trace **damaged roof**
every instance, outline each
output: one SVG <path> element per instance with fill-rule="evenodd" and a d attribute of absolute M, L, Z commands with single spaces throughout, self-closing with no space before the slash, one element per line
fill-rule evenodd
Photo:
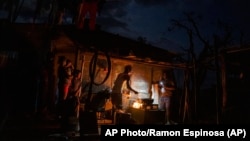
<path fill-rule="evenodd" d="M 250 56 L 250 46 L 248 45 L 249 46 L 244 46 L 230 47 L 222 50 L 221 53 L 224 54 L 225 58 L 225 62 L 227 65 L 229 71 L 240 71 L 244 70 L 249 71 L 250 69 L 250 60 L 249 62 Z"/>
<path fill-rule="evenodd" d="M 102 51 L 106 51 L 113 56 L 118 56 L 127 58 L 132 59 L 142 59 L 149 62 L 151 61 L 164 62 L 170 62 L 177 56 L 176 54 L 160 48 L 147 44 L 141 41 L 141 42 L 117 35 L 100 30 L 92 31 L 87 31 L 79 30 L 74 27 L 70 26 L 69 26 L 62 29 L 65 34 L 72 40 L 79 45 L 85 50 L 91 50 L 93 46 L 94 47 Z"/>
<path fill-rule="evenodd" d="M 61 45 L 68 46 L 63 43 L 70 43 L 72 40 L 72 45 L 81 49 L 85 51 L 93 51 L 93 47 L 99 50 L 103 51 L 107 51 L 111 56 L 115 57 L 119 57 L 131 59 L 136 61 L 140 61 L 164 63 L 168 62 L 171 63 L 178 55 L 174 53 L 164 49 L 148 44 L 144 41 L 140 41 L 134 40 L 118 35 L 107 32 L 99 29 L 94 31 L 82 30 L 77 29 L 72 25 L 64 25 L 56 26 L 52 27 L 47 25 L 41 24 L 26 24 L 28 23 L 23 24 L 19 23 L 14 25 L 14 27 L 22 32 L 26 35 L 30 35 L 33 34 L 44 34 L 53 40 L 58 40 L 57 44 L 63 44 Z M 67 40 L 62 40 L 62 38 L 67 39 Z M 33 33 L 37 31 L 39 33 Z M 60 39 L 60 43 L 59 42 Z"/>

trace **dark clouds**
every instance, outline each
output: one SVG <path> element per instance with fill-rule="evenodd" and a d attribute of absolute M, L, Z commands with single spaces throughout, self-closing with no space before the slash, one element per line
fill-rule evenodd
<path fill-rule="evenodd" d="M 109 2 L 104 3 L 104 4 L 101 11 L 101 15 L 106 17 L 108 16 L 116 18 L 117 16 L 117 18 L 126 16 L 127 13 L 125 7 L 130 3 L 126 2 L 113 1 Z"/>
<path fill-rule="evenodd" d="M 114 18 L 110 17 L 102 17 L 98 18 L 97 22 L 99 23 L 103 23 L 99 26 L 101 26 L 101 28 L 107 29 L 114 28 L 118 27 L 124 29 L 124 30 L 128 30 L 127 27 L 127 23 L 123 22 L 120 21 Z"/>
<path fill-rule="evenodd" d="M 170 2 L 174 0 L 135 0 L 136 3 L 140 5 L 147 6 L 163 5 L 162 4 L 164 5 L 170 3 L 172 3 Z"/>
<path fill-rule="evenodd" d="M 98 16 L 97 17 L 97 22 L 100 23 L 101 27 L 105 29 L 116 28 L 120 28 L 125 30 L 129 30 L 127 28 L 127 23 L 120 20 L 118 19 L 121 19 L 127 15 L 127 12 L 125 8 L 129 3 L 132 0 L 126 0 L 122 1 L 116 0 L 106 0 L 106 1 L 103 6 Z"/>
<path fill-rule="evenodd" d="M 136 36 L 142 36 L 146 38 L 148 42 L 166 49 L 171 50 L 179 50 L 180 48 L 188 46 L 188 38 L 186 32 L 183 30 L 177 30 L 170 32 L 167 30 L 171 25 L 170 19 L 175 19 L 181 21 L 185 20 L 186 18 L 183 13 L 192 13 L 198 17 L 196 20 L 198 27 L 201 31 L 202 36 L 207 39 L 211 41 L 213 34 L 217 34 L 217 32 L 221 32 L 221 27 L 218 27 L 218 21 L 220 21 L 231 26 L 234 32 L 234 36 L 237 45 L 237 40 L 240 30 L 242 30 L 247 33 L 249 33 L 250 18 L 248 18 L 248 13 L 250 13 L 250 1 L 248 0 L 237 1 L 233 0 L 164 0 L 124 0 L 121 5 L 121 1 L 111 2 L 108 4 L 106 4 L 106 9 L 102 10 L 108 15 L 112 17 L 109 20 L 120 24 L 110 24 L 109 28 L 112 32 L 116 32 L 116 31 L 111 28 L 119 29 L 117 32 L 121 32 L 127 36 L 128 35 L 132 38 L 136 39 Z M 102 23 L 102 21 L 101 24 L 106 25 Z M 121 26 L 120 30 L 119 26 Z"/>

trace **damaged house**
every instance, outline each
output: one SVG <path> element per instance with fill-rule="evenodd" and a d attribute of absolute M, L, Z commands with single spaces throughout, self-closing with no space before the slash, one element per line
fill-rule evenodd
<path fill-rule="evenodd" d="M 54 55 L 54 72 L 55 80 L 57 77 L 57 63 L 60 56 L 65 56 L 74 62 L 75 69 L 81 70 L 83 83 L 82 92 L 83 95 L 94 95 L 103 90 L 112 88 L 114 81 L 119 73 L 121 73 L 126 65 L 131 65 L 133 72 L 131 79 L 131 86 L 140 93 L 138 94 L 130 93 L 123 96 L 123 105 L 126 109 L 132 107 L 135 102 L 142 100 L 153 99 L 152 104 L 157 106 L 159 97 L 158 92 L 154 83 L 158 81 L 162 75 L 162 71 L 167 70 L 172 78 L 175 82 L 174 69 L 181 69 L 185 67 L 185 65 L 177 64 L 173 63 L 173 61 L 177 55 L 162 49 L 146 44 L 142 41 L 136 41 L 116 35 L 104 32 L 105 31 L 87 32 L 83 32 L 75 30 L 72 30 L 72 27 L 67 27 L 57 35 L 55 37 L 51 42 L 50 50 Z M 94 76 L 93 80 L 91 79 L 90 75 Z M 56 87 L 56 81 L 53 85 Z M 56 88 L 54 91 L 56 95 Z"/>
<path fill-rule="evenodd" d="M 186 65 L 174 63 L 174 60 L 178 55 L 160 48 L 147 44 L 142 40 L 135 41 L 130 39 L 102 31 L 88 32 L 76 30 L 74 26 L 66 26 L 54 28 L 41 24 L 14 24 L 16 25 L 3 26 L 3 28 L 9 27 L 12 30 L 6 30 L 6 34 L 9 33 L 10 39 L 15 36 L 17 39 L 21 37 L 26 44 L 21 44 L 18 42 L 13 42 L 14 46 L 18 52 L 19 57 L 24 57 L 26 61 L 23 62 L 28 66 L 26 73 L 32 72 L 32 76 L 19 74 L 23 77 L 28 76 L 33 79 L 29 82 L 33 85 L 34 90 L 19 97 L 31 101 L 26 103 L 30 110 L 39 111 L 39 103 L 47 103 L 49 108 L 53 109 L 58 97 L 57 86 L 57 82 L 58 78 L 57 74 L 58 60 L 61 56 L 64 56 L 72 61 L 75 68 L 81 71 L 83 84 L 82 89 L 82 95 L 93 95 L 105 89 L 111 89 L 118 74 L 123 71 L 125 65 L 131 65 L 133 68 L 133 74 L 131 78 L 132 87 L 139 92 L 138 96 L 132 93 L 124 97 L 125 102 L 125 107 L 130 108 L 136 100 L 148 99 L 153 100 L 151 104 L 158 105 L 158 93 L 154 85 L 155 82 L 159 81 L 163 70 L 167 70 L 172 79 L 175 81 L 174 69 L 185 69 Z M 177 116 L 180 103 L 177 98 L 176 114 Z M 32 50 L 27 51 L 23 49 L 29 46 L 33 46 Z M 13 70 L 18 70 L 21 66 L 17 65 Z M 31 58 L 31 55 L 26 55 L 29 51 L 34 57 Z M 93 81 L 90 76 L 90 75 L 94 75 Z M 33 64 L 29 65 L 31 60 Z M 20 80 L 25 80 L 24 77 Z"/>
<path fill-rule="evenodd" d="M 58 78 L 57 73 L 58 61 L 61 56 L 64 56 L 72 61 L 74 65 L 74 67 L 82 72 L 82 79 L 83 83 L 82 88 L 82 95 L 92 96 L 106 89 L 111 89 L 118 74 L 122 72 L 125 65 L 131 65 L 133 69 L 133 73 L 131 79 L 132 87 L 139 92 L 138 96 L 132 93 L 128 95 L 124 95 L 124 106 L 128 108 L 132 106 L 134 102 L 138 101 L 150 99 L 153 100 L 151 104 L 158 105 L 158 92 L 154 83 L 159 81 L 163 70 L 168 72 L 171 77 L 175 81 L 174 69 L 185 69 L 186 65 L 174 63 L 174 60 L 178 55 L 172 52 L 146 44 L 144 40 L 136 41 L 130 39 L 102 31 L 89 32 L 85 32 L 77 30 L 72 26 L 66 26 L 51 30 L 50 27 L 46 27 L 45 25 L 34 25 L 30 26 L 26 24 L 19 24 L 14 27 L 35 45 L 41 56 L 47 56 L 47 58 L 42 58 L 41 64 L 45 66 L 45 68 L 49 66 L 49 87 L 47 88 L 49 92 L 49 98 L 52 103 L 56 103 L 58 95 L 57 86 L 57 82 Z M 176 100 L 176 116 L 178 116 L 178 112 L 180 105 L 179 96 Z M 90 75 L 94 76 L 93 80 L 91 79 Z"/>

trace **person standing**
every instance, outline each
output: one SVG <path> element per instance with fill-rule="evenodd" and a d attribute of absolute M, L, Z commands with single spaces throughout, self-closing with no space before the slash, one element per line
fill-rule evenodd
<path fill-rule="evenodd" d="M 60 56 L 58 62 L 57 74 L 58 78 L 58 88 L 59 98 L 63 93 L 63 87 L 65 76 L 66 78 L 65 68 L 67 61 L 66 57 L 64 56 Z"/>
<path fill-rule="evenodd" d="M 131 91 L 135 93 L 136 94 L 138 94 L 138 92 L 131 87 L 130 83 L 130 79 L 132 68 L 132 66 L 130 65 L 126 65 L 123 72 L 119 74 L 118 75 L 115 81 L 114 80 L 114 85 L 112 89 L 111 96 L 111 101 L 113 105 L 114 110 L 118 111 L 119 112 L 123 112 L 123 109 L 122 96 L 124 92 L 122 89 L 122 87 L 125 81 L 126 85 L 127 88 L 126 93 L 129 93 Z"/>
<path fill-rule="evenodd" d="M 57 69 L 58 82 L 57 86 L 58 84 L 58 91 L 57 106 L 57 113 L 60 118 L 62 110 L 62 105 L 64 90 L 64 80 L 66 76 L 65 68 L 66 66 L 67 60 L 65 56 L 60 56 L 58 61 L 58 65 L 59 65 Z"/>
<path fill-rule="evenodd" d="M 61 127 L 62 131 L 67 131 L 68 127 L 69 111 L 68 102 L 67 98 L 69 93 L 69 91 L 72 81 L 73 77 L 73 73 L 74 69 L 72 62 L 70 61 L 72 60 L 66 59 L 66 63 L 61 69 L 62 77 L 61 75 L 62 83 L 60 88 L 61 90 L 59 94 L 58 105 L 59 114 L 58 117 L 60 119 Z"/>
<path fill-rule="evenodd" d="M 171 98 L 175 89 L 175 84 L 172 79 L 169 79 L 171 78 L 167 76 L 167 72 L 164 71 L 162 74 L 161 78 L 158 85 L 159 85 L 159 89 L 160 93 L 159 91 L 160 96 L 159 101 L 159 109 L 161 110 L 165 110 L 165 124 L 168 125 L 172 124 L 171 121 Z"/>
<path fill-rule="evenodd" d="M 71 61 L 64 56 L 63 55 L 60 59 L 59 57 L 58 75 L 58 101 L 57 105 L 58 109 L 58 116 L 61 117 L 63 113 L 64 105 L 68 92 L 70 84 L 71 86 L 72 73 L 74 68 Z"/>
<path fill-rule="evenodd" d="M 71 60 L 67 59 L 66 62 L 65 69 L 64 67 L 65 71 L 64 83 L 63 88 L 64 86 L 62 98 L 64 100 L 66 100 L 69 90 L 73 77 L 74 67 Z"/>
<path fill-rule="evenodd" d="M 82 80 L 81 79 L 81 71 L 79 70 L 75 70 L 73 76 L 72 82 L 70 86 L 68 95 L 67 96 L 67 107 L 65 107 L 69 110 L 66 112 L 70 113 L 67 115 L 71 116 L 75 116 L 76 117 L 80 116 L 78 114 L 80 101 L 79 100 L 81 93 Z"/>

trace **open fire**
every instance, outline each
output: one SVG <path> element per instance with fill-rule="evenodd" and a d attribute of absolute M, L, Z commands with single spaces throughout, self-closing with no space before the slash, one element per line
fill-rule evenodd
<path fill-rule="evenodd" d="M 137 101 L 135 101 L 132 106 L 134 108 L 138 109 L 142 108 L 142 104 L 143 105 L 141 102 Z"/>
<path fill-rule="evenodd" d="M 153 99 L 150 99 L 147 98 L 143 99 L 139 99 L 134 102 L 132 106 L 133 108 L 140 109 L 152 109 L 153 104 L 151 103 L 153 103 Z"/>

